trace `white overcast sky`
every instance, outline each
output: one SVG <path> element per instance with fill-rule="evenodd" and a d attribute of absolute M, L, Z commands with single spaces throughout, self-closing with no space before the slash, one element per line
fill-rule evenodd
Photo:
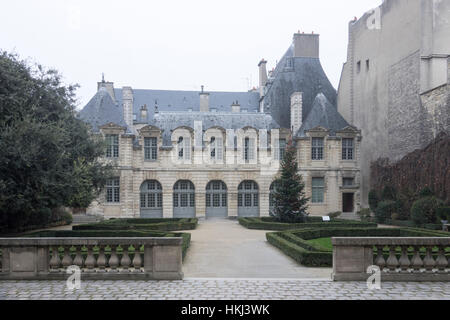
<path fill-rule="evenodd" d="M 338 85 L 342 66 L 346 59 L 348 36 L 348 22 L 381 4 L 382 0 L 270 0 L 209 0 L 159 1 L 121 0 L 15 0 L 2 2 L 0 13 L 0 49 L 17 53 L 22 58 L 59 70 L 64 77 L 65 83 L 78 83 L 81 87 L 78 91 L 78 108 L 83 107 L 96 92 L 96 85 L 104 71 L 106 80 L 114 82 L 116 87 L 130 86 L 137 89 L 199 90 L 202 84 L 209 91 L 245 91 L 258 84 L 258 62 L 263 58 L 268 60 L 268 69 L 273 68 L 292 42 L 293 33 L 299 31 L 320 33 L 320 58 L 325 71 L 336 89 Z"/>

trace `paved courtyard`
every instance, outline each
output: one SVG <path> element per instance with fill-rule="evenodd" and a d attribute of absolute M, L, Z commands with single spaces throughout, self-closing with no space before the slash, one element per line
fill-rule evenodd
<path fill-rule="evenodd" d="M 192 237 L 190 247 L 183 265 L 183 270 L 185 277 L 204 278 L 278 278 L 319 279 L 331 279 L 332 268 L 310 268 L 304 267 L 268 243 L 265 235 L 267 231 L 245 229 L 236 220 L 214 219 L 212 220 L 201 220 L 196 230 L 190 230 Z"/>
<path fill-rule="evenodd" d="M 382 290 L 368 290 L 365 282 L 334 282 L 327 280 L 311 280 L 289 279 L 274 280 L 260 279 L 194 279 L 190 278 L 180 281 L 83 281 L 79 290 L 68 290 L 64 281 L 33 281 L 29 282 L 17 281 L 0 281 L 0 300 L 21 299 L 25 300 L 36 299 L 51 300 L 55 299 L 72 300 L 76 299 L 85 300 L 168 300 L 236 300 L 324 300 L 328 299 L 337 300 L 393 299 L 434 300 L 450 299 L 450 283 L 382 283 Z"/>

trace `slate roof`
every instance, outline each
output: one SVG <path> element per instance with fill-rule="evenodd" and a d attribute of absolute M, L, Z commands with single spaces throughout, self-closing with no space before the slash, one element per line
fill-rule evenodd
<path fill-rule="evenodd" d="M 321 65 L 319 58 L 293 57 L 293 45 L 291 45 L 277 65 L 268 84 L 264 103 L 265 112 L 271 113 L 275 120 L 284 128 L 290 128 L 290 96 L 295 92 L 303 92 L 303 120 L 305 120 L 312 108 L 315 97 L 320 93 L 323 93 L 334 107 L 336 109 L 336 101 L 337 93 L 327 77 Z"/>
<path fill-rule="evenodd" d="M 350 126 L 346 120 L 340 115 L 336 109 L 330 102 L 323 93 L 319 93 L 315 99 L 311 110 L 307 117 L 304 121 L 302 125 L 296 135 L 298 137 L 304 137 L 306 136 L 305 132 L 319 126 L 323 127 L 330 130 L 330 136 L 335 136 L 337 131 L 341 130 L 348 126 Z"/>
<path fill-rule="evenodd" d="M 238 113 L 200 112 L 161 112 L 156 114 L 154 118 L 148 123 L 163 130 L 163 146 L 171 146 L 171 137 L 172 131 L 179 127 L 185 126 L 194 129 L 194 121 L 202 121 L 202 128 L 204 131 L 212 127 L 220 127 L 224 129 L 239 129 L 249 126 L 258 129 L 267 129 L 268 131 L 272 129 L 281 128 L 270 115 L 262 113 Z"/>
<path fill-rule="evenodd" d="M 91 125 L 94 132 L 98 131 L 100 126 L 107 124 L 111 122 L 124 127 L 128 127 L 124 120 L 123 113 L 123 108 L 114 102 L 109 94 L 105 88 L 101 88 L 81 111 L 79 112 L 78 117 L 86 122 Z"/>
<path fill-rule="evenodd" d="M 148 111 L 148 119 L 153 118 L 155 107 L 155 100 L 157 103 L 159 111 L 164 111 L 175 112 L 192 110 L 193 111 L 200 111 L 200 91 L 153 90 L 133 89 L 134 104 L 133 105 L 133 113 L 137 115 L 136 122 L 141 122 L 139 109 L 146 103 Z M 234 101 L 238 101 L 242 109 L 247 109 L 249 113 L 259 111 L 259 102 L 260 96 L 259 92 L 209 92 L 209 102 L 210 110 L 215 109 L 219 112 L 231 112 L 231 106 Z M 120 106 L 122 105 L 122 89 L 114 89 L 114 93 L 117 101 Z"/>

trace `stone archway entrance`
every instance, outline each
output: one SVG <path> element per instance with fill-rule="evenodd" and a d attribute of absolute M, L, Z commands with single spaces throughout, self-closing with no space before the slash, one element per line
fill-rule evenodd
<path fill-rule="evenodd" d="M 163 218 L 163 207 L 162 186 L 158 181 L 154 180 L 147 180 L 141 185 L 140 190 L 140 218 Z"/>
<path fill-rule="evenodd" d="M 227 187 L 225 183 L 221 181 L 212 181 L 207 184 L 206 190 L 206 218 L 211 218 L 215 217 L 226 218 L 228 215 L 228 206 L 227 191 Z"/>
<path fill-rule="evenodd" d="M 239 185 L 238 190 L 238 217 L 259 217 L 259 189 L 257 183 L 254 181 L 247 180 L 249 181 L 244 181 Z"/>
<path fill-rule="evenodd" d="M 196 216 L 195 209 L 195 189 L 194 185 L 191 181 L 187 180 L 180 180 L 174 185 L 173 196 L 173 218 L 192 218 Z"/>

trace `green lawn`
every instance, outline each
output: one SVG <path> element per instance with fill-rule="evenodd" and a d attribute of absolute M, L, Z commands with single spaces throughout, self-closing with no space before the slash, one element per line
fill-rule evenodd
<path fill-rule="evenodd" d="M 332 243 L 331 241 L 331 237 L 327 237 L 329 238 L 319 238 L 308 240 L 305 241 L 312 244 L 313 244 L 324 249 L 325 250 L 332 251 L 333 249 Z"/>

